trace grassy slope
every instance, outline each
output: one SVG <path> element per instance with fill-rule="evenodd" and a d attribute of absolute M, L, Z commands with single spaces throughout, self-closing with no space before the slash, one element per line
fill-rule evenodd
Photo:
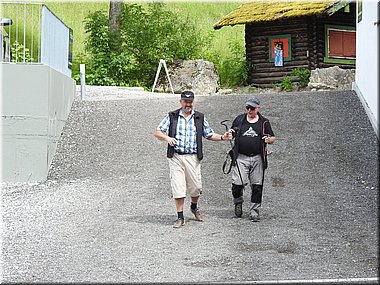
<path fill-rule="evenodd" d="M 168 4 L 168 8 L 173 11 L 187 16 L 195 22 L 199 28 L 200 32 L 205 33 L 210 33 L 214 36 L 213 45 L 211 50 L 222 55 L 228 52 L 227 39 L 235 39 L 244 45 L 244 26 L 241 25 L 233 27 L 225 27 L 219 30 L 214 30 L 213 25 L 222 17 L 240 5 L 240 2 L 223 2 L 219 3 L 213 2 L 186 2 L 174 3 L 172 2 Z"/>
<path fill-rule="evenodd" d="M 92 12 L 99 10 L 103 10 L 108 11 L 109 7 L 109 2 L 105 1 L 95 2 L 74 2 L 64 1 L 60 2 L 56 1 L 45 1 L 44 3 L 48 6 L 51 11 L 57 16 L 68 26 L 73 30 L 73 75 L 77 74 L 79 73 L 80 55 L 85 52 L 85 43 L 86 39 L 85 26 L 84 22 L 87 15 Z"/>
<path fill-rule="evenodd" d="M 233 27 L 225 27 L 219 30 L 214 31 L 213 25 L 223 16 L 239 6 L 242 2 L 172 2 L 166 1 L 167 7 L 171 11 L 189 18 L 189 20 L 196 22 L 200 33 L 210 33 L 214 36 L 211 51 L 226 57 L 229 53 L 228 43 L 226 39 L 234 39 L 244 45 L 244 26 L 240 25 Z M 68 2 L 46 1 L 47 6 L 73 30 L 74 34 L 74 45 L 73 49 L 74 63 L 73 72 L 75 73 L 79 68 L 78 55 L 84 52 L 84 45 L 86 38 L 84 26 L 84 21 L 89 12 L 100 10 L 108 11 L 109 5 L 109 1 L 93 2 Z"/>

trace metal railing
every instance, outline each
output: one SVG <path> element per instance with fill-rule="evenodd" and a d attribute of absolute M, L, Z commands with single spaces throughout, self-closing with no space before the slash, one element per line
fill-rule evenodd
<path fill-rule="evenodd" d="M 9 2 L 0 2 L 0 19 L 1 51 L 0 62 L 29 64 L 38 63 L 45 64 L 65 74 L 71 76 L 72 42 L 72 30 L 68 27 L 43 3 Z"/>
<path fill-rule="evenodd" d="M 6 2 L 0 2 L 0 11 L 1 25 L 0 29 L 2 46 L 1 49 L 2 53 L 1 54 L 0 62 L 29 63 L 41 63 L 41 24 L 42 8 L 43 4 L 39 3 Z"/>

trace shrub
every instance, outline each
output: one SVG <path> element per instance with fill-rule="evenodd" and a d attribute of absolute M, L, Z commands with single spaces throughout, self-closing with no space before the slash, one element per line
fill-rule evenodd
<path fill-rule="evenodd" d="M 288 77 L 283 78 L 280 84 L 280 86 L 281 90 L 286 91 L 286 92 L 291 91 L 293 90 L 293 86 L 291 77 L 287 76 Z"/>
<path fill-rule="evenodd" d="M 108 20 L 108 14 L 102 10 L 91 13 L 86 19 L 85 24 L 86 31 L 89 35 L 86 49 L 90 54 L 87 76 L 88 84 L 93 85 L 102 85 L 139 86 L 150 88 L 160 59 L 165 59 L 168 65 L 175 59 L 195 59 L 199 55 L 200 49 L 208 44 L 208 39 L 199 35 L 194 25 L 187 19 L 182 19 L 172 12 L 164 10 L 164 3 L 155 2 L 148 5 L 146 11 L 139 4 L 123 4 L 121 30 L 118 36 L 119 41 L 115 41 L 115 35 L 109 33 Z M 121 45 L 115 48 L 117 42 Z"/>
<path fill-rule="evenodd" d="M 248 76 L 247 66 L 246 62 L 244 45 L 239 44 L 239 43 L 234 41 L 230 41 L 228 45 L 231 52 L 231 56 L 223 58 L 216 54 L 208 54 L 205 56 L 207 60 L 212 61 L 215 65 L 219 73 L 221 86 L 226 87 L 230 87 L 247 84 L 246 83 Z"/>
<path fill-rule="evenodd" d="M 24 62 L 24 50 L 25 52 L 25 62 L 33 62 L 34 60 L 31 56 L 30 49 L 25 47 L 21 44 L 17 42 L 19 41 L 15 41 L 11 47 L 11 58 L 12 62 Z"/>
<path fill-rule="evenodd" d="M 296 76 L 299 78 L 299 85 L 300 87 L 304 87 L 308 86 L 310 75 L 311 73 L 309 69 L 305 68 L 297 68 L 292 70 L 291 75 Z"/>

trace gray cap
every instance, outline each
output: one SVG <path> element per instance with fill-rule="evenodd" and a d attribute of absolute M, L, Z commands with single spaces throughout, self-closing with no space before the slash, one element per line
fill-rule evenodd
<path fill-rule="evenodd" d="M 260 102 L 258 98 L 254 96 L 251 97 L 247 100 L 245 105 L 248 106 L 256 107 L 256 106 L 260 105 Z"/>
<path fill-rule="evenodd" d="M 181 94 L 181 100 L 194 100 L 194 93 L 191 91 L 183 91 Z"/>

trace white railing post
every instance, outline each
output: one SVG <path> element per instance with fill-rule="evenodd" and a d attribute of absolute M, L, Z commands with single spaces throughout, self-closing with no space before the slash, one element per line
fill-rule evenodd
<path fill-rule="evenodd" d="M 26 5 L 28 4 L 24 3 L 24 18 L 23 41 L 23 63 L 27 62 L 26 61 L 26 34 L 27 18 L 27 10 Z"/>
<path fill-rule="evenodd" d="M 84 100 L 85 98 L 85 64 L 80 64 L 80 75 L 81 91 L 81 100 Z"/>

